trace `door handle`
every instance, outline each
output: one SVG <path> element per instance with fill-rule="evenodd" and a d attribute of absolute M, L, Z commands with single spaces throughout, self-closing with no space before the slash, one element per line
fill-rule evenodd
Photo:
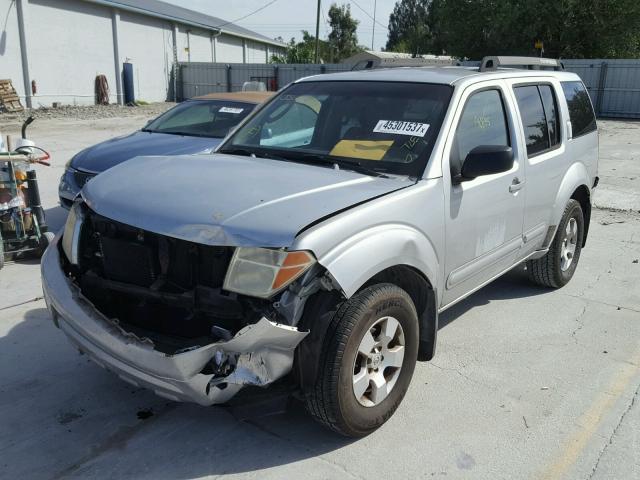
<path fill-rule="evenodd" d="M 516 176 L 513 181 L 511 185 L 509 187 L 509 191 L 510 193 L 514 193 L 518 191 L 524 186 L 525 182 L 525 180 L 519 180 Z"/>

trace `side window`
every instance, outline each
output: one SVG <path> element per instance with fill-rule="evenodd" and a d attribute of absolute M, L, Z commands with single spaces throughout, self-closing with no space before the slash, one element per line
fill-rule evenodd
<path fill-rule="evenodd" d="M 556 98 L 553 89 L 551 85 L 540 85 L 538 86 L 543 103 L 547 124 L 551 148 L 552 148 L 560 144 L 560 130 L 559 115 Z"/>
<path fill-rule="evenodd" d="M 517 87 L 514 89 L 519 109 L 525 135 L 528 156 L 530 157 L 550 148 L 548 127 L 541 97 L 536 85 Z"/>
<path fill-rule="evenodd" d="M 573 135 L 574 138 L 578 137 L 596 130 L 596 120 L 592 105 L 587 91 L 582 82 L 578 81 L 572 82 L 562 82 L 562 86 L 568 106 Z"/>
<path fill-rule="evenodd" d="M 450 161 L 453 176 L 460 174 L 462 164 L 468 153 L 477 146 L 486 145 L 510 145 L 509 136 L 504 105 L 501 94 L 498 90 L 485 90 L 476 93 L 469 97 L 465 106 L 455 133 L 453 148 Z"/>

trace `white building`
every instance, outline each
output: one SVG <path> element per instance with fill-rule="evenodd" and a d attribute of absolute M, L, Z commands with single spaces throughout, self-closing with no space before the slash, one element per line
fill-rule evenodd
<path fill-rule="evenodd" d="M 156 0 L 0 0 L 0 79 L 10 78 L 25 106 L 50 106 L 53 101 L 68 104 L 93 104 L 95 96 L 94 88 L 95 76 L 105 74 L 109 85 L 111 102 L 123 102 L 122 65 L 126 60 L 133 64 L 135 97 L 147 101 L 165 101 L 171 94 L 171 73 L 174 62 L 266 63 L 273 53 L 282 53 L 285 45 L 259 34 L 214 17 Z"/>

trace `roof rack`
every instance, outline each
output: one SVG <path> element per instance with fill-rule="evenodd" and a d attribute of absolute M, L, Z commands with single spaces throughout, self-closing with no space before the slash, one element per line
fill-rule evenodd
<path fill-rule="evenodd" d="M 543 67 L 550 67 L 554 70 L 564 70 L 564 67 L 560 60 L 548 58 L 536 57 L 512 56 L 487 56 L 482 59 L 479 72 L 494 71 L 501 67 L 521 67 L 532 70 L 539 70 Z"/>

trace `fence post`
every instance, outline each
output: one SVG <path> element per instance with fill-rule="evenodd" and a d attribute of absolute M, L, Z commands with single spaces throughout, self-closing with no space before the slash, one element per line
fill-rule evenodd
<path fill-rule="evenodd" d="M 326 73 L 326 67 L 323 63 L 320 67 L 320 73 L 322 74 Z"/>
<path fill-rule="evenodd" d="M 600 73 L 597 88 L 598 95 L 595 108 L 597 117 L 601 116 L 604 92 L 606 85 L 608 67 L 608 63 L 605 61 L 603 61 L 600 66 Z"/>
<path fill-rule="evenodd" d="M 277 65 L 274 65 L 273 70 L 273 75 L 275 80 L 274 84 L 275 88 L 275 92 L 279 90 L 279 79 L 278 77 L 279 73 L 279 69 Z"/>
<path fill-rule="evenodd" d="M 231 70 L 231 66 L 232 65 L 228 64 L 226 66 L 226 76 L 227 88 L 227 92 L 231 92 L 232 90 Z"/>

